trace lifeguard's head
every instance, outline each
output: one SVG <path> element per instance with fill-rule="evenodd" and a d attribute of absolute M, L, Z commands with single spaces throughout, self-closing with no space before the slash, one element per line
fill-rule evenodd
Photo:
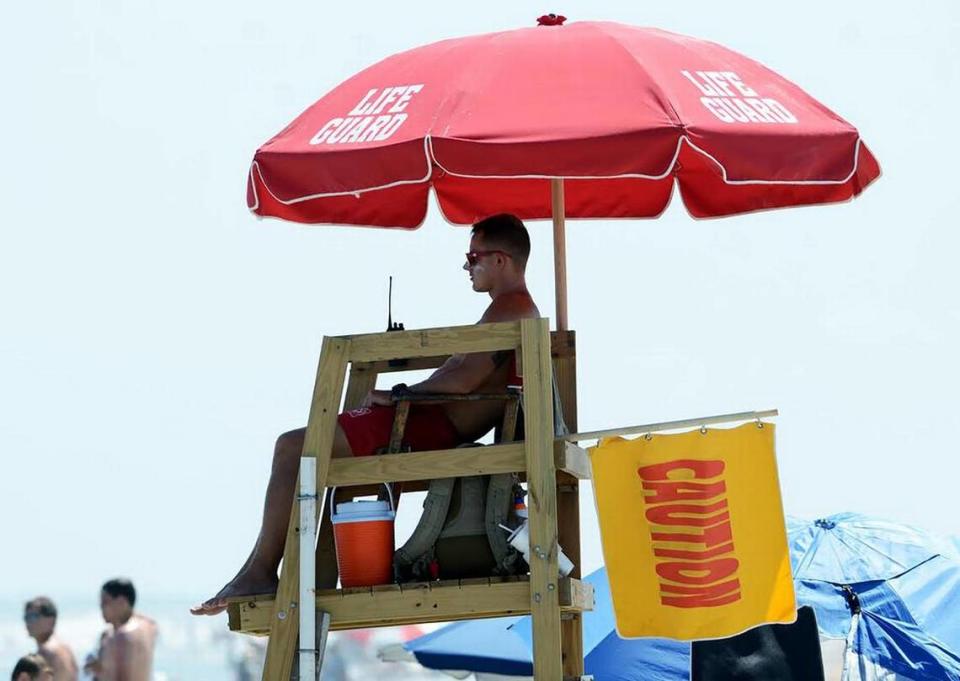
<path fill-rule="evenodd" d="M 523 283 L 526 264 L 530 253 L 530 242 L 529 235 L 522 221 L 514 215 L 504 213 L 488 217 L 474 224 L 472 230 L 469 250 L 463 267 L 469 274 L 475 291 L 486 292 Z"/>

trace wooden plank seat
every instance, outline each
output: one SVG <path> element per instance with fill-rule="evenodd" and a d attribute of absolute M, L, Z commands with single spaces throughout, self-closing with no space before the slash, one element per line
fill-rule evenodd
<path fill-rule="evenodd" d="M 317 610 L 330 613 L 330 629 L 335 630 L 425 623 L 529 614 L 532 610 L 529 576 L 455 580 L 362 588 L 322 590 L 317 592 Z M 229 599 L 228 608 L 229 627 L 232 631 L 255 635 L 268 635 L 274 615 L 275 599 L 273 595 Z M 559 602 L 561 613 L 592 610 L 594 603 L 593 587 L 588 583 L 571 577 L 558 580 Z M 295 608 L 277 611 L 276 616 L 297 617 Z"/>

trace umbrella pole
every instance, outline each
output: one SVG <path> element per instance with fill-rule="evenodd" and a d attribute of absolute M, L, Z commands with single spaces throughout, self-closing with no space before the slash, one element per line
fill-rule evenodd
<path fill-rule="evenodd" d="M 551 182 L 551 196 L 553 228 L 555 290 L 556 312 L 556 327 L 558 331 L 568 331 L 567 300 L 566 269 L 565 225 L 564 178 L 553 178 Z"/>

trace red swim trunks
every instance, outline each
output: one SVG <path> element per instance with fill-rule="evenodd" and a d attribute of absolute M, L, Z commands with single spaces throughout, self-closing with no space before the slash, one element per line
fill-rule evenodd
<path fill-rule="evenodd" d="M 338 422 L 344 432 L 354 456 L 365 456 L 374 454 L 376 450 L 388 446 L 394 420 L 395 406 L 374 406 L 345 412 L 338 415 Z M 460 443 L 459 435 L 449 421 L 443 408 L 437 405 L 411 405 L 402 443 L 415 451 L 421 451 L 452 448 Z"/>

